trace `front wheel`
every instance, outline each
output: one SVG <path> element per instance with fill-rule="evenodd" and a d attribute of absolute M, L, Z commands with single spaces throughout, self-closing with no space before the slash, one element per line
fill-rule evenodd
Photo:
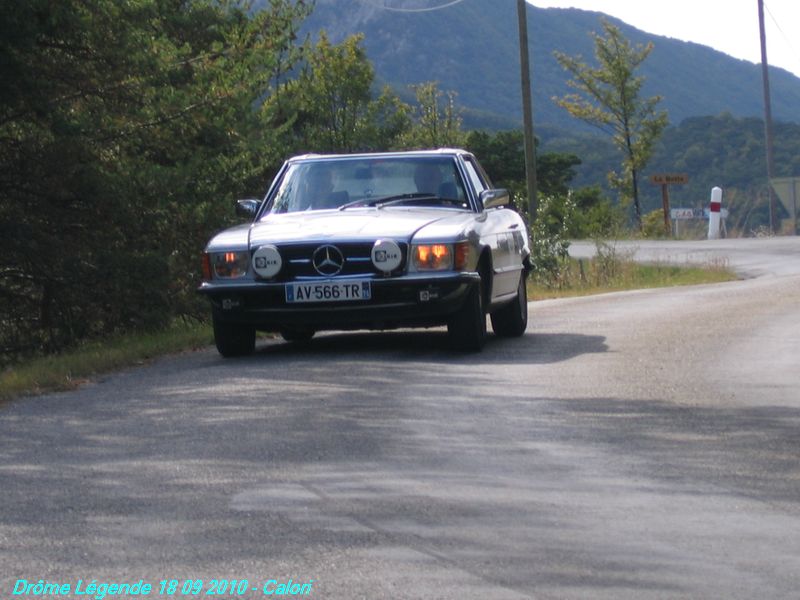
<path fill-rule="evenodd" d="M 496 335 L 503 337 L 519 337 L 523 335 L 527 328 L 528 316 L 527 295 L 525 271 L 520 276 L 516 298 L 514 300 L 491 313 L 491 320 L 493 329 Z"/>
<path fill-rule="evenodd" d="M 486 326 L 486 315 L 484 310 L 482 281 L 477 285 L 473 285 L 468 292 L 463 305 L 453 316 L 448 323 L 448 332 L 453 349 L 465 352 L 480 352 L 485 344 L 487 331 Z"/>
<path fill-rule="evenodd" d="M 250 355 L 255 350 L 255 328 L 251 326 L 246 325 L 226 323 L 219 320 L 216 317 L 212 317 L 213 323 L 214 340 L 219 353 L 226 358 Z"/>

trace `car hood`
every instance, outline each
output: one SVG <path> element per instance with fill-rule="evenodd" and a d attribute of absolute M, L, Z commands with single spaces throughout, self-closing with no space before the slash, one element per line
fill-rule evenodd
<path fill-rule="evenodd" d="M 319 242 L 337 240 L 370 241 L 383 238 L 409 241 L 414 238 L 435 236 L 442 240 L 462 238 L 468 224 L 476 218 L 475 213 L 457 210 L 393 208 L 376 208 L 310 212 L 269 215 L 250 227 L 249 243 L 252 248 L 266 243 Z"/>

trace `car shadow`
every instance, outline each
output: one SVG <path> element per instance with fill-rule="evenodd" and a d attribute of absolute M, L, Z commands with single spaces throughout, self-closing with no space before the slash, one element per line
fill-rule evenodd
<path fill-rule="evenodd" d="M 314 358 L 335 355 L 340 358 L 344 355 L 363 356 L 366 352 L 374 359 L 383 359 L 399 362 L 411 362 L 423 360 L 427 362 L 451 363 L 455 360 L 460 363 L 489 364 L 495 363 L 532 364 L 547 364 L 565 361 L 581 355 L 608 352 L 605 336 L 565 333 L 544 333 L 530 332 L 518 338 L 499 338 L 490 332 L 484 351 L 477 353 L 460 352 L 452 348 L 446 331 L 430 330 L 399 330 L 386 332 L 338 332 L 318 334 L 310 342 L 296 343 L 286 342 L 279 338 L 265 340 L 259 343 L 255 353 L 249 360 L 261 360 L 265 358 L 302 357 Z"/>

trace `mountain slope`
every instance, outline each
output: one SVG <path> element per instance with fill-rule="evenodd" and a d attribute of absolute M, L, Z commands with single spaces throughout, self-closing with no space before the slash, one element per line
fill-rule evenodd
<path fill-rule="evenodd" d="M 468 0 L 440 10 L 424 12 L 398 12 L 383 6 L 430 6 L 432 2 L 415 0 L 319 0 L 303 31 L 312 35 L 324 28 L 335 44 L 351 34 L 364 32 L 366 50 L 380 80 L 399 88 L 426 81 L 439 81 L 440 89 L 457 91 L 459 104 L 484 116 L 484 122 L 513 128 L 521 122 L 518 41 L 516 3 L 511 0 Z M 647 80 L 643 92 L 647 95 L 661 94 L 672 124 L 689 117 L 727 112 L 742 117 L 763 115 L 760 66 L 733 58 L 704 46 L 648 34 L 607 16 L 634 43 L 654 42 L 656 48 L 640 70 Z M 556 50 L 572 55 L 580 54 L 591 62 L 594 48 L 588 32 L 600 30 L 601 13 L 570 9 L 541 9 L 528 5 L 528 23 L 531 48 L 535 123 L 575 129 L 577 123 L 551 100 L 567 92 L 567 76 L 551 54 Z M 800 122 L 800 79 L 781 69 L 770 70 L 774 119 Z"/>

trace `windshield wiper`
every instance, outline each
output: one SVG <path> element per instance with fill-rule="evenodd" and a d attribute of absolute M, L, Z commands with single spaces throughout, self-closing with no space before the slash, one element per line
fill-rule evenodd
<path fill-rule="evenodd" d="M 340 211 L 348 208 L 360 206 L 375 207 L 381 208 L 387 206 L 402 204 L 448 204 L 460 207 L 464 207 L 465 203 L 458 200 L 448 198 L 444 198 L 432 193 L 418 193 L 406 193 L 377 198 L 356 200 L 339 207 Z"/>
<path fill-rule="evenodd" d="M 375 199 L 364 198 L 364 199 L 355 200 L 342 205 L 338 209 L 339 211 L 343 211 L 349 208 L 355 207 L 368 206 L 374 206 Z"/>
<path fill-rule="evenodd" d="M 351 202 L 339 207 L 339 210 L 344 210 L 351 207 L 366 206 L 366 207 L 383 206 L 389 203 L 397 203 L 419 198 L 423 198 L 434 197 L 430 194 L 416 193 L 405 193 L 403 194 L 399 194 L 375 198 L 365 198 Z"/>

